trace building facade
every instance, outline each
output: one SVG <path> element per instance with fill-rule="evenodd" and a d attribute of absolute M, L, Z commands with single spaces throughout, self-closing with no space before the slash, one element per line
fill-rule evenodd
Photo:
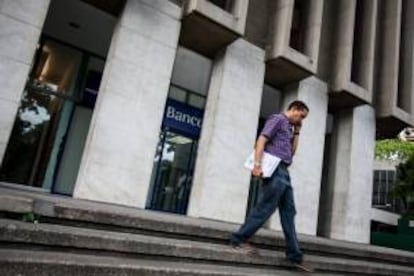
<path fill-rule="evenodd" d="M 0 140 L 0 182 L 32 186 L 49 192 L 81 198 L 241 224 L 260 193 L 260 184 L 254 182 L 243 165 L 267 116 L 284 110 L 293 99 L 304 100 L 311 109 L 299 138 L 299 147 L 290 170 L 295 192 L 297 232 L 305 234 L 365 243 L 369 243 L 371 219 L 382 217 L 372 211 L 374 148 L 376 138 L 394 137 L 405 127 L 414 125 L 413 65 L 414 61 L 413 2 L 408 0 L 220 0 L 194 0 L 178 1 L 156 0 L 97 1 L 93 0 L 0 0 Z M 265 227 L 280 230 L 279 218 L 276 213 Z"/>

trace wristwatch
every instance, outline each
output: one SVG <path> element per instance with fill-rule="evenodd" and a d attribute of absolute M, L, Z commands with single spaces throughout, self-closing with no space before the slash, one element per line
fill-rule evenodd
<path fill-rule="evenodd" d="M 259 161 L 255 161 L 254 164 L 255 167 L 260 167 L 261 166 L 261 162 Z"/>
<path fill-rule="evenodd" d="M 294 135 L 300 135 L 300 132 L 294 132 Z"/>

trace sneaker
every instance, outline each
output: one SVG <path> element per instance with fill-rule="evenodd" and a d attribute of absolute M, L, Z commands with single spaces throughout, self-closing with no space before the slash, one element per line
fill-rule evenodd
<path fill-rule="evenodd" d="M 294 267 L 300 271 L 305 272 L 311 273 L 314 272 L 314 269 L 310 267 L 306 264 L 303 262 L 299 263 L 291 263 Z"/>
<path fill-rule="evenodd" d="M 235 251 L 247 254 L 257 254 L 258 252 L 257 248 L 251 244 L 247 242 L 243 242 L 245 243 L 236 244 L 232 243 L 230 244 Z"/>

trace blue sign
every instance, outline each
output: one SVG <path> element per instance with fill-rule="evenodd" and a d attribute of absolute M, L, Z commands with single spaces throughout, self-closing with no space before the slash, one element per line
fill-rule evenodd
<path fill-rule="evenodd" d="M 168 98 L 164 115 L 163 127 L 167 127 L 183 135 L 188 136 L 192 138 L 198 138 L 200 135 L 202 123 L 203 114 L 203 110 L 193 107 Z"/>

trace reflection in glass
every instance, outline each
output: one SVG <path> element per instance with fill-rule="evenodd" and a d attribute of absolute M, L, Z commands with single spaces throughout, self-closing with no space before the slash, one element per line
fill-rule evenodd
<path fill-rule="evenodd" d="M 99 68 L 92 66 L 98 59 L 87 55 L 82 52 L 56 42 L 52 40 L 44 40 L 39 48 L 36 54 L 32 71 L 22 96 L 10 138 L 0 170 L 0 181 L 23 184 L 51 190 L 58 176 L 58 169 L 65 161 L 65 155 L 68 151 L 77 152 L 78 148 L 83 148 L 83 140 L 87 136 L 78 139 L 76 148 L 65 149 L 65 144 L 74 136 L 80 136 L 81 132 L 71 133 L 70 128 L 78 124 L 77 118 L 84 124 L 90 119 L 91 111 L 86 116 L 76 117 L 79 109 L 87 108 L 84 100 L 86 79 L 91 70 L 98 70 L 102 73 L 104 62 L 99 59 Z M 80 161 L 80 156 L 72 159 L 72 163 L 68 171 L 76 176 L 77 170 L 73 172 Z M 69 187 L 65 187 L 64 192 L 70 194 L 74 183 Z M 67 175 L 63 178 L 73 182 L 74 177 Z"/>
<path fill-rule="evenodd" d="M 226 11 L 231 12 L 232 10 L 233 4 L 233 0 L 210 0 L 208 1 L 219 7 L 225 10 Z"/>
<path fill-rule="evenodd" d="M 146 208 L 182 214 L 186 213 L 194 170 L 197 148 L 199 134 L 187 132 L 173 124 L 164 123 L 160 131 L 159 141 L 156 150 L 149 191 L 146 204 Z M 206 99 L 209 85 L 212 66 L 211 60 L 183 47 L 178 47 L 175 60 L 167 102 L 172 100 L 178 102 L 191 109 L 197 108 L 200 111 L 201 117 L 206 104 Z"/>
<path fill-rule="evenodd" d="M 154 169 L 151 181 L 152 193 L 151 201 L 149 204 L 151 209 L 159 210 L 184 214 L 186 213 L 188 198 L 190 191 L 194 166 L 197 142 L 196 141 L 169 131 L 162 131 L 154 162 Z"/>

